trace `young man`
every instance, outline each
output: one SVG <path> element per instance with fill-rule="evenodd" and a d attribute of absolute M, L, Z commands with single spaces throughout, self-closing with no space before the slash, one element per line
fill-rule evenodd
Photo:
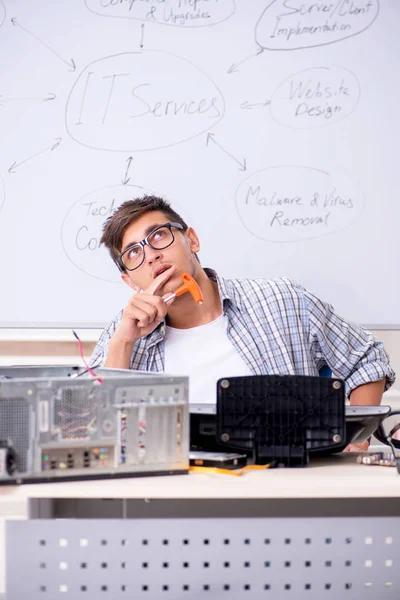
<path fill-rule="evenodd" d="M 346 390 L 352 404 L 379 404 L 383 393 L 393 382 L 395 376 L 383 345 L 367 331 L 335 314 L 332 308 L 299 285 L 286 279 L 229 280 L 221 278 L 213 271 L 202 267 L 197 257 L 200 247 L 199 237 L 163 199 L 151 195 L 122 204 L 105 223 L 101 243 L 105 244 L 121 272 L 121 277 L 135 292 L 127 305 L 104 331 L 91 357 L 91 365 L 190 375 L 190 402 L 216 402 L 216 381 L 222 377 L 257 374 L 286 374 L 317 375 L 321 367 L 328 365 L 335 375 L 345 380 Z M 165 302 L 165 298 L 182 284 L 181 275 L 187 271 L 199 284 L 204 298 L 203 306 L 197 305 L 189 293 Z"/>

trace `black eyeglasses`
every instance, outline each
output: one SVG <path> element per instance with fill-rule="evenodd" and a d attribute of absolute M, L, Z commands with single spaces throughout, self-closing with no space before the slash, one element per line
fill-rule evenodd
<path fill-rule="evenodd" d="M 120 271 L 132 271 L 141 266 L 145 258 L 145 253 L 144 248 L 146 245 L 153 249 L 158 250 L 165 249 L 173 243 L 175 238 L 172 229 L 172 227 L 182 230 L 185 228 L 180 223 L 172 222 L 168 222 L 156 228 L 141 241 L 130 246 L 123 251 L 116 259 L 116 263 Z"/>

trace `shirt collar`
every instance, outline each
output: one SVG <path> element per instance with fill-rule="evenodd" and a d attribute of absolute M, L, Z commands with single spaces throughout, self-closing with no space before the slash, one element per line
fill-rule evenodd
<path fill-rule="evenodd" d="M 240 309 L 244 308 L 243 300 L 235 287 L 234 280 L 219 277 L 215 270 L 208 268 L 203 268 L 209 278 L 213 281 L 217 283 L 220 297 L 223 304 L 230 302 L 236 306 Z"/>

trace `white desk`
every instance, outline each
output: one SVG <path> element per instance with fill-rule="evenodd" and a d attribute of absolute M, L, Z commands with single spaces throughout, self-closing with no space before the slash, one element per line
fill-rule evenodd
<path fill-rule="evenodd" d="M 220 537 L 239 535 L 249 535 L 255 550 L 257 533 L 262 526 L 273 532 L 276 540 L 274 553 L 295 551 L 295 546 L 281 548 L 278 535 L 283 536 L 289 522 L 294 545 L 309 535 L 316 540 L 320 536 L 340 535 L 341 544 L 350 537 L 353 541 L 352 560 L 372 561 L 365 553 L 366 549 L 376 562 L 386 548 L 384 544 L 390 533 L 396 545 L 390 547 L 391 557 L 396 549 L 396 562 L 400 553 L 400 476 L 394 468 L 357 465 L 354 454 L 342 454 L 323 460 L 315 460 L 305 469 L 279 469 L 249 472 L 240 477 L 225 475 L 193 473 L 189 475 L 21 486 L 0 488 L 0 512 L 3 519 L 30 517 L 25 530 L 14 530 L 13 537 L 23 536 L 26 546 L 43 536 L 51 546 L 52 535 L 59 539 L 69 535 L 68 549 L 53 549 L 65 555 L 82 534 L 92 540 L 100 531 L 110 540 L 108 548 L 101 548 L 101 560 L 112 560 L 105 552 L 112 549 L 112 541 L 120 529 L 133 537 L 132 526 L 136 534 L 143 537 L 142 527 L 151 541 L 162 534 L 174 543 L 174 535 L 187 536 L 192 540 L 191 552 L 200 535 L 216 535 L 221 527 Z M 350 600 L 360 597 L 360 577 L 374 589 L 363 588 L 363 598 L 398 599 L 400 580 L 398 568 L 389 572 L 382 567 L 382 572 L 369 570 L 367 574 L 346 571 L 352 582 L 345 596 Z M 337 598 L 328 588 L 318 588 L 337 583 L 342 575 L 330 571 L 330 583 L 320 581 L 324 570 L 306 570 L 305 575 L 297 570 L 294 579 L 307 598 Z M 182 569 L 174 572 L 174 579 L 166 579 L 166 570 L 151 574 L 153 582 L 163 580 L 169 591 L 175 589 L 173 599 L 198 597 L 219 598 L 221 593 L 201 588 L 195 596 L 185 595 L 183 587 L 178 590 L 173 587 L 182 575 Z M 306 551 L 314 551 L 314 564 L 323 553 L 335 551 L 344 556 L 339 541 L 331 547 L 317 548 L 317 542 Z M 239 578 L 230 590 L 229 600 L 241 597 L 239 577 L 244 565 L 240 562 L 236 573 Z M 131 598 L 125 594 L 116 595 L 115 587 L 108 582 L 100 598 Z M 162 589 L 148 594 L 144 584 L 135 597 L 160 598 Z M 160 550 L 171 552 L 170 548 L 159 548 L 151 563 L 167 564 Z M 215 589 L 219 584 L 220 571 L 206 572 Z M 371 535 L 380 541 L 370 548 L 362 544 Z M 312 596 L 307 577 L 313 581 L 321 596 Z M 82 598 L 91 598 L 89 586 L 82 584 Z M 278 572 L 271 578 L 275 589 L 283 575 Z M 252 578 L 255 582 L 264 574 L 253 571 Z M 251 588 L 246 598 L 259 598 Z M 95 577 L 99 582 L 105 572 L 101 570 Z M 181 549 L 177 548 L 173 555 L 177 561 Z M 71 597 L 81 598 L 78 588 Z M 382 522 L 388 525 L 381 537 Z M 38 573 L 32 572 L 28 579 L 33 580 Z M 48 590 L 56 583 L 47 581 Z M 221 552 L 227 553 L 230 549 L 223 546 Z M 199 554 L 191 558 L 193 566 Z M 281 598 L 277 590 L 272 598 Z M 204 552 L 204 548 L 198 548 L 197 552 Z M 69 597 L 62 592 L 60 598 Z M 291 590 L 281 589 L 282 594 Z M 297 599 L 304 596 L 297 593 Z"/>
<path fill-rule="evenodd" d="M 0 488 L 0 503 L 28 503 L 30 499 L 51 498 L 56 499 L 85 498 L 178 499 L 242 499 L 257 498 L 262 499 L 291 498 L 400 498 L 400 476 L 394 468 L 375 467 L 356 464 L 356 455 L 352 453 L 345 453 L 322 459 L 313 459 L 307 468 L 279 469 L 268 469 L 264 471 L 250 471 L 239 477 L 209 473 L 191 473 L 187 475 L 156 477 L 142 477 L 126 479 L 103 480 L 49 484 L 36 484 Z"/>

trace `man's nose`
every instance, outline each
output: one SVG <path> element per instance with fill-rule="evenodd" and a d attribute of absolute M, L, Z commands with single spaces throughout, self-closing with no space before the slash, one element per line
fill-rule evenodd
<path fill-rule="evenodd" d="M 152 264 L 156 261 L 161 259 L 162 255 L 162 254 L 161 250 L 152 248 L 150 246 L 146 246 L 145 252 L 146 258 L 147 263 L 151 265 Z"/>

